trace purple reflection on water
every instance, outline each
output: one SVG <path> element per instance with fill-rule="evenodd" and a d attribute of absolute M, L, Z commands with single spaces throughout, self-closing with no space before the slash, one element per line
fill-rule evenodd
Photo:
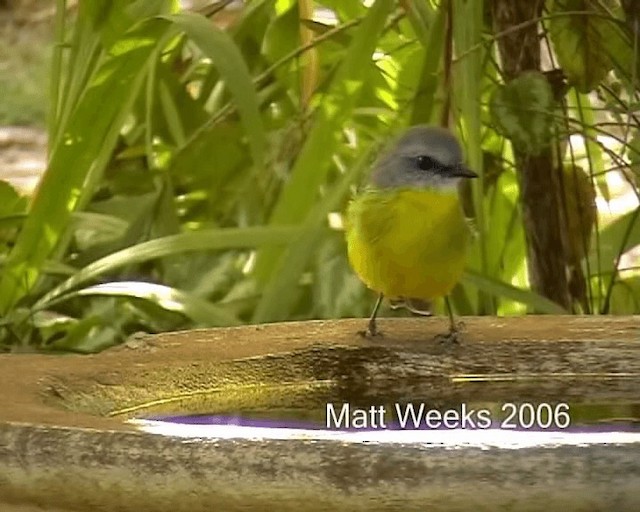
<path fill-rule="evenodd" d="M 402 427 L 398 422 L 388 421 L 384 427 L 356 428 L 338 428 L 334 427 L 328 428 L 323 424 L 308 420 L 254 418 L 238 415 L 158 415 L 144 418 L 148 420 L 187 425 L 199 425 L 251 427 L 282 429 L 328 430 L 350 432 L 361 432 L 387 430 L 453 430 L 444 426 L 433 428 L 422 424 L 416 428 L 413 424 Z M 617 432 L 640 433 L 640 422 L 634 421 L 617 421 L 613 420 L 590 423 L 575 423 L 566 428 L 551 427 L 544 429 L 539 427 L 535 428 L 526 428 L 504 429 L 519 432 L 554 432 L 577 433 L 598 433 Z M 480 430 L 500 428 L 500 421 L 495 420 L 486 428 L 470 428 L 466 430 Z M 454 430 L 465 430 L 459 428 Z"/>
<path fill-rule="evenodd" d="M 224 425 L 248 427 L 279 428 L 304 429 L 322 429 L 325 427 L 317 422 L 298 420 L 278 420 L 259 418 L 261 419 L 245 417 L 237 415 L 201 415 L 189 416 L 176 415 L 172 416 L 158 416 L 146 417 L 147 420 L 160 421 L 171 423 L 191 425 Z"/>

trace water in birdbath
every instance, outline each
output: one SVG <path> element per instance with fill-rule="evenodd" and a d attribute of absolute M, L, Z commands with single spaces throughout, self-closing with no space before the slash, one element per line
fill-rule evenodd
<path fill-rule="evenodd" d="M 162 412 L 145 411 L 132 421 L 145 431 L 174 436 L 208 439 L 248 438 L 253 439 L 280 439 L 339 440 L 343 442 L 413 443 L 445 447 L 468 446 L 509 448 L 542 446 L 640 443 L 640 403 L 605 403 L 578 401 L 573 402 L 533 400 L 516 400 L 503 402 L 439 400 L 399 400 L 391 402 L 341 394 L 334 396 L 326 389 L 318 388 L 313 398 L 298 404 L 281 401 L 274 407 L 250 407 L 234 410 L 202 411 L 203 397 L 199 396 L 190 414 L 188 402 L 181 401 L 180 408 L 172 410 L 163 403 Z"/>

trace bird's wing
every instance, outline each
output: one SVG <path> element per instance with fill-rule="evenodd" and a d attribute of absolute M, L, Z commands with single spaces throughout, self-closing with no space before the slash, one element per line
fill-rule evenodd
<path fill-rule="evenodd" d="M 479 238 L 479 232 L 477 228 L 476 220 L 475 218 L 465 217 L 465 223 L 468 231 L 472 239 L 476 239 Z"/>
<path fill-rule="evenodd" d="M 394 214 L 391 197 L 386 194 L 380 193 L 374 190 L 368 190 L 359 196 L 350 203 L 347 213 L 347 229 L 353 229 L 366 242 L 374 244 L 388 233 L 392 228 L 393 218 Z"/>

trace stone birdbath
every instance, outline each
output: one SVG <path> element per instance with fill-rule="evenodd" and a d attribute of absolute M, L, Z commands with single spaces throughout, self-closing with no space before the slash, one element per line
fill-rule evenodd
<path fill-rule="evenodd" d="M 276 510 L 281 511 L 467 511 L 640 510 L 640 317 L 531 316 L 519 318 L 465 318 L 464 342 L 445 346 L 432 338 L 447 326 L 443 319 L 384 319 L 379 323 L 386 336 L 370 341 L 357 335 L 363 320 L 321 321 L 187 331 L 146 337 L 97 355 L 0 354 L 0 511 L 146 511 L 171 512 Z M 399 426 L 397 413 L 422 406 L 425 412 L 418 429 Z M 203 415 L 214 419 L 212 424 L 200 421 Z M 465 413 L 474 421 L 461 424 Z M 482 421 L 482 409 L 490 422 Z"/>

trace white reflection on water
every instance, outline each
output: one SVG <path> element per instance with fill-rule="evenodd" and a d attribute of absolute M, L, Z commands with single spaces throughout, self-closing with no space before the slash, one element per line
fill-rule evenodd
<path fill-rule="evenodd" d="M 360 431 L 327 430 L 315 429 L 227 425 L 184 424 L 154 420 L 143 420 L 138 419 L 129 421 L 144 432 L 169 436 L 205 440 L 228 439 L 263 440 L 290 440 L 335 441 L 343 443 L 412 444 L 427 448 L 444 448 L 517 449 L 545 447 L 635 444 L 640 444 L 640 432 L 606 431 L 532 431 L 496 429 L 474 430 L 465 429 L 411 430 L 400 430 L 384 429 Z"/>

